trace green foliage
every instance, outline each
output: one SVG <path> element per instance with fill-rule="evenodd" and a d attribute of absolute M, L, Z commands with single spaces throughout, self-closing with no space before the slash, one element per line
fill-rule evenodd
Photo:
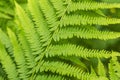
<path fill-rule="evenodd" d="M 12 80 L 19 80 L 18 74 L 17 71 L 16 66 L 13 62 L 11 58 L 7 53 L 2 43 L 0 43 L 0 60 L 6 73 L 7 74 L 9 79 Z M 5 58 L 6 58 L 6 59 L 5 60 Z M 9 67 L 8 68 L 8 66 L 9 66 Z"/>
<path fill-rule="evenodd" d="M 110 76 L 109 76 L 111 80 L 115 79 L 113 80 L 119 80 L 120 78 L 120 64 L 117 60 L 117 57 L 112 57 L 111 61 L 110 59 L 109 68 L 109 72 Z"/>
<path fill-rule="evenodd" d="M 3 0 L 0 3 L 0 20 L 3 20 L 0 23 L 0 71 L 1 69 L 0 76 L 0 80 L 120 80 L 120 64 L 119 60 L 120 54 L 118 49 L 120 48 L 116 43 L 119 42 L 120 31 L 116 29 L 116 26 L 120 24 L 120 16 L 113 16 L 118 13 L 116 13 L 116 8 L 119 13 L 120 3 L 115 0 L 112 3 L 107 0 L 26 0 L 21 1 L 17 0 L 16 1 L 10 0 Z M 7 24 L 1 24 L 4 20 L 8 22 Z M 10 4 L 9 11 L 7 11 L 7 5 Z M 10 21 L 14 25 L 11 27 Z M 111 45 L 116 45 L 116 47 L 111 47 Z M 105 47 L 103 43 L 107 45 Z M 95 47 L 95 43 L 97 46 L 99 47 Z M 101 51 L 101 46 L 103 48 Z"/>

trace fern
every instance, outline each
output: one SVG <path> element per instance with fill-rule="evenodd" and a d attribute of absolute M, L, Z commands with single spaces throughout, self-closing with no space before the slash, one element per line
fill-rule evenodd
<path fill-rule="evenodd" d="M 39 79 L 44 80 L 66 80 L 60 76 L 50 75 L 49 76 L 45 75 L 38 75 L 36 78 L 36 80 L 41 80 Z"/>
<path fill-rule="evenodd" d="M 18 15 L 19 20 L 21 25 L 24 30 L 25 35 L 27 38 L 27 39 L 29 42 L 31 46 L 32 51 L 36 53 L 33 54 L 37 54 L 41 52 L 41 49 L 38 49 L 41 47 L 41 43 L 39 41 L 39 36 L 35 30 L 34 25 L 25 12 L 16 2 L 16 7 L 17 7 L 16 11 Z M 24 16 L 25 19 L 24 20 L 22 19 Z M 28 29 L 29 29 L 29 30 L 28 31 Z M 32 33 L 31 34 L 31 32 L 32 32 Z"/>
<path fill-rule="evenodd" d="M 120 7 L 119 3 L 106 3 L 102 2 L 88 1 L 80 1 L 78 2 L 71 2 L 69 7 L 68 10 L 69 11 L 83 10 L 90 10 L 103 9 L 117 8 L 120 8 Z"/>
<path fill-rule="evenodd" d="M 2 63 L 3 67 L 8 75 L 8 78 L 11 80 L 19 80 L 18 73 L 16 67 L 16 66 L 13 62 L 11 58 L 7 53 L 2 43 L 0 41 L 0 62 Z M 9 64 L 9 68 L 8 66 Z M 5 58 L 6 58 L 6 59 L 5 60 Z"/>
<path fill-rule="evenodd" d="M 80 28 L 76 27 L 77 28 L 72 27 L 68 28 L 63 28 L 58 31 L 60 32 L 55 32 L 57 33 L 53 35 L 53 39 L 56 41 L 60 41 L 58 40 L 63 39 L 71 38 L 75 36 L 79 38 L 88 39 L 93 39 L 91 38 L 97 39 L 106 40 L 118 38 L 120 37 L 119 35 L 120 33 L 118 32 L 103 31 L 97 30 L 96 28 L 88 26 L 89 27 L 86 27 L 82 26 L 84 27 L 81 26 Z M 62 35 L 65 34 L 67 35 Z"/>
<path fill-rule="evenodd" d="M 110 79 L 113 80 L 113 79 L 118 80 L 120 79 L 120 72 L 119 69 L 120 71 L 119 67 L 120 69 L 120 64 L 118 62 L 117 60 L 116 62 L 117 58 L 118 57 L 112 57 L 112 58 L 109 64 L 109 69 Z"/>
<path fill-rule="evenodd" d="M 61 22 L 60 26 L 74 25 L 89 25 L 87 24 L 92 25 L 94 24 L 99 25 L 103 25 L 116 24 L 120 23 L 120 19 L 111 18 L 101 17 L 94 17 L 83 15 L 65 15 L 61 21 L 60 24 Z M 74 18 L 74 22 L 73 20 Z"/>
<path fill-rule="evenodd" d="M 99 51 L 97 50 L 92 50 L 84 48 L 84 47 L 72 45 L 70 44 L 66 45 L 60 45 L 50 46 L 47 50 L 45 56 L 46 54 L 46 57 L 50 56 L 48 57 L 59 56 L 67 56 L 65 57 L 70 56 L 74 56 L 72 55 L 81 57 L 85 58 L 86 57 L 98 57 L 98 58 L 102 57 L 106 57 L 107 58 L 115 55 L 116 56 L 120 56 L 119 53 L 113 52 L 109 52 L 108 50 L 108 52 L 104 50 Z"/>
<path fill-rule="evenodd" d="M 88 45 L 92 40 L 103 41 L 103 40 L 107 42 L 112 41 L 117 43 L 117 39 L 118 41 L 120 36 L 120 31 L 118 31 L 111 29 L 111 25 L 115 27 L 120 24 L 120 17 L 115 17 L 111 15 L 107 15 L 106 12 L 114 8 L 120 9 L 120 3 L 110 3 L 101 1 L 93 0 L 27 0 L 26 6 L 19 4 L 22 2 L 12 1 L 9 2 L 15 4 L 15 16 L 11 11 L 10 13 L 0 8 L 0 12 L 3 16 L 2 17 L 6 19 L 11 19 L 9 15 L 4 14 L 9 14 L 14 16 L 15 23 L 11 20 L 14 25 L 15 26 L 6 28 L 6 30 L 0 29 L 0 63 L 4 72 L 6 76 L 3 76 L 4 73 L 0 74 L 0 79 L 13 80 L 103 80 L 119 80 L 120 76 L 120 72 L 119 69 L 120 65 L 119 60 L 120 54 L 118 50 L 114 49 L 108 49 L 109 47 L 102 49 L 94 49 Z M 4 4 L 3 0 L 0 4 Z M 1 26 L 6 26 L 5 24 Z M 96 42 L 91 42 L 94 43 Z"/>
<path fill-rule="evenodd" d="M 50 35 L 49 37 L 50 33 L 48 30 L 48 27 L 45 21 L 44 17 L 41 12 L 38 4 L 39 4 L 38 1 L 28 0 L 29 1 L 28 4 L 29 9 L 31 13 L 32 16 L 33 14 L 33 18 L 34 20 L 36 25 L 37 31 L 41 37 L 41 41 L 44 42 L 48 40 L 49 40 Z M 45 27 L 42 27 L 43 26 Z"/>
<path fill-rule="evenodd" d="M 20 74 L 20 78 L 27 79 L 27 70 L 25 58 L 23 52 L 21 48 L 18 44 L 15 34 L 9 29 L 8 28 L 8 33 L 10 37 L 12 44 L 13 44 L 14 56 L 16 63 L 18 66 L 18 71 Z"/>
<path fill-rule="evenodd" d="M 5 46 L 6 49 L 7 47 L 9 54 L 13 55 L 12 50 L 12 45 L 10 41 L 9 42 L 9 38 L 0 28 L 0 34 L 1 32 L 0 36 L 0 40 Z"/>
<path fill-rule="evenodd" d="M 23 33 L 23 31 L 20 31 L 18 35 L 20 43 L 21 43 L 21 46 L 25 54 L 24 56 L 25 56 L 27 63 L 28 67 L 31 68 L 35 65 L 35 62 L 34 55 L 30 53 L 32 53 L 30 46 L 29 48 L 29 44 Z"/>
<path fill-rule="evenodd" d="M 80 69 L 76 67 L 72 66 L 71 65 L 60 62 L 43 62 L 42 66 L 44 66 L 40 68 L 41 72 L 43 70 L 47 71 L 50 70 L 51 72 L 55 72 L 60 74 L 63 75 L 72 76 L 70 77 L 74 76 L 72 77 L 77 77 L 79 79 L 84 79 L 89 80 L 90 79 L 90 75 L 87 73 L 86 73 Z M 56 65 L 57 65 L 57 66 L 56 67 Z"/>

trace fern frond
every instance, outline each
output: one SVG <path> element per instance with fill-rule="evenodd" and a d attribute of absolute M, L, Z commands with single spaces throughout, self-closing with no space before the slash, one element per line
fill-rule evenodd
<path fill-rule="evenodd" d="M 22 48 L 24 52 L 25 57 L 27 62 L 28 68 L 31 68 L 35 66 L 35 59 L 33 55 L 32 56 L 32 52 L 28 42 L 25 36 L 24 37 L 24 32 L 23 31 L 19 31 L 18 36 L 18 38 L 20 42 Z"/>
<path fill-rule="evenodd" d="M 79 68 L 77 67 L 72 66 L 69 64 L 68 64 L 61 62 L 53 62 L 55 61 L 51 62 L 47 61 L 49 62 L 43 62 L 43 63 L 40 69 L 40 73 L 42 71 L 46 71 L 44 72 L 49 71 L 50 71 L 54 73 L 58 73 L 62 75 L 65 75 L 71 77 L 75 77 L 82 80 L 90 80 L 90 76 L 91 77 L 89 73 L 85 72 Z"/>
<path fill-rule="evenodd" d="M 23 28 L 25 35 L 27 39 L 30 44 L 30 47 L 34 53 L 33 52 L 34 55 L 39 54 L 42 52 L 41 44 L 39 40 L 40 40 L 39 37 L 39 36 L 36 31 L 34 27 L 34 25 L 30 18 L 28 16 L 22 8 L 16 3 L 16 12 L 18 16 L 18 19 L 21 25 L 18 26 L 21 26 Z"/>
<path fill-rule="evenodd" d="M 72 2 L 71 0 L 70 6 L 69 6 L 67 11 L 69 12 L 79 10 L 91 10 L 104 9 L 118 8 L 120 8 L 120 4 L 118 3 L 110 3 L 100 2 L 90 1 L 86 1 Z"/>
<path fill-rule="evenodd" d="M 17 71 L 16 66 L 11 58 L 6 51 L 5 48 L 1 42 L 0 40 L 0 64 L 1 62 L 5 71 L 8 76 L 9 79 L 12 80 L 20 80 L 18 76 L 18 72 Z"/>
<path fill-rule="evenodd" d="M 39 5 L 38 0 L 28 0 L 28 6 L 31 13 L 34 21 L 35 21 L 36 27 L 38 29 L 36 29 L 39 34 L 40 35 L 42 40 L 40 41 L 46 42 L 46 45 L 48 40 L 49 40 L 50 36 L 50 32 L 48 30 L 48 26 L 45 20 Z M 44 26 L 44 27 L 43 28 L 43 26 Z M 45 43 L 44 42 L 44 44 L 45 44 Z"/>
<path fill-rule="evenodd" d="M 113 52 L 111 52 L 103 50 L 97 50 L 91 49 L 93 50 L 85 48 L 81 46 L 77 46 L 73 44 L 65 44 L 63 45 L 54 45 L 49 47 L 46 51 L 45 55 L 46 57 L 61 56 L 77 56 L 85 58 L 88 57 L 99 57 L 97 58 L 103 57 L 107 58 L 113 56 Z M 117 54 L 115 51 L 114 56 L 120 56 L 118 52 Z"/>
<path fill-rule="evenodd" d="M 87 24 L 91 25 L 93 24 L 100 25 L 104 25 L 115 24 L 119 24 L 120 23 L 120 19 L 114 18 L 100 17 L 93 17 L 85 15 L 65 15 L 62 19 L 60 23 L 60 26 L 75 25 L 89 25 Z M 73 19 L 74 19 L 74 20 L 73 21 Z"/>
<path fill-rule="evenodd" d="M 13 49 L 12 51 L 12 45 L 10 41 L 8 36 L 0 29 L 0 40 L 5 46 L 5 48 L 7 48 L 9 53 L 12 55 L 13 55 L 13 51 L 12 53 Z"/>
<path fill-rule="evenodd" d="M 21 48 L 17 41 L 17 39 L 14 33 L 8 28 L 8 33 L 13 46 L 13 48 L 14 54 L 13 54 L 15 62 L 16 62 L 19 74 L 21 79 L 25 80 L 28 79 L 27 76 L 28 78 L 27 74 L 28 72 L 25 59 L 23 50 Z"/>
<path fill-rule="evenodd" d="M 61 76 L 49 75 L 38 75 L 36 78 L 36 80 L 67 80 L 65 79 Z"/>
<path fill-rule="evenodd" d="M 58 23 L 58 19 L 56 13 L 56 12 L 53 5 L 52 4 L 49 0 L 40 0 L 40 2 L 39 3 L 41 8 L 43 12 L 45 17 L 48 24 L 48 27 L 52 28 L 52 30 L 57 28 L 59 24 Z"/>
<path fill-rule="evenodd" d="M 60 41 L 58 40 L 62 39 L 73 38 L 71 37 L 75 36 L 79 38 L 90 39 L 94 38 L 95 39 L 106 40 L 118 38 L 120 37 L 120 33 L 118 32 L 103 31 L 98 30 L 95 28 L 90 26 L 84 27 L 85 26 L 81 27 L 81 25 L 79 29 L 79 27 L 70 27 L 62 28 L 57 32 L 53 35 L 53 39 L 56 41 Z M 63 35 L 64 34 L 66 35 Z"/>

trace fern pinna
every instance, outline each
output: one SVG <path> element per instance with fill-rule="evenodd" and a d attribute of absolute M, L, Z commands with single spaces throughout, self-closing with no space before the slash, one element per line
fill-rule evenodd
<path fill-rule="evenodd" d="M 86 46 L 86 40 L 103 40 L 105 41 L 113 39 L 118 39 L 120 36 L 120 32 L 113 31 L 108 29 L 109 25 L 113 25 L 120 24 L 120 18 L 110 17 L 105 14 L 104 10 L 107 10 L 115 8 L 120 8 L 120 3 L 113 3 L 91 0 L 28 0 L 26 7 L 22 7 L 15 1 L 15 20 L 16 24 L 14 24 L 14 29 L 7 28 L 7 33 L 0 29 L 0 69 L 4 72 L 0 72 L 0 80 L 120 80 L 120 64 L 118 60 L 120 53 L 116 51 L 111 51 L 103 49 L 104 50 L 89 48 L 91 47 Z"/>

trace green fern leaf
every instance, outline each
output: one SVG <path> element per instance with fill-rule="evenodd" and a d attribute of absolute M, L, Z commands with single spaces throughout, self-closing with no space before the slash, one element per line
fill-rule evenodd
<path fill-rule="evenodd" d="M 24 32 L 23 31 L 19 31 L 18 38 L 21 44 L 21 46 L 25 54 L 26 61 L 27 61 L 28 68 L 31 68 L 35 66 L 35 59 L 33 55 L 32 56 L 32 52 L 28 42 L 24 35 Z"/>
<path fill-rule="evenodd" d="M 119 80 L 119 78 L 116 74 L 114 70 L 114 66 L 112 65 L 114 65 L 112 61 L 113 60 L 111 60 L 108 66 L 109 66 L 109 74 L 110 80 Z"/>
<path fill-rule="evenodd" d="M 65 14 L 66 10 L 66 6 L 64 6 L 64 1 L 62 0 L 50 0 L 54 7 L 55 8 L 57 17 L 63 16 Z"/>
<path fill-rule="evenodd" d="M 67 11 L 69 12 L 79 10 L 91 10 L 104 9 L 118 8 L 120 8 L 120 4 L 118 3 L 112 3 L 98 2 L 90 1 L 86 1 L 72 2 L 71 0 L 70 6 L 69 6 Z"/>
<path fill-rule="evenodd" d="M 62 62 L 51 62 L 47 61 L 49 62 L 43 62 L 43 63 L 40 69 L 40 72 L 45 70 L 46 71 L 50 71 L 54 73 L 56 73 L 54 72 L 58 73 L 62 75 L 65 75 L 78 78 L 79 79 L 84 80 L 82 79 L 89 80 L 90 78 L 90 74 L 86 72 L 85 72 L 78 68 Z"/>
<path fill-rule="evenodd" d="M 65 79 L 64 78 L 60 76 L 48 75 L 49 76 L 45 75 L 38 75 L 36 78 L 36 80 L 67 80 Z"/>
<path fill-rule="evenodd" d="M 5 48 L 7 48 L 9 53 L 11 54 L 9 55 L 13 55 L 13 54 L 12 50 L 13 52 L 11 41 L 10 43 L 9 38 L 0 28 L 0 40 L 5 46 Z"/>
<path fill-rule="evenodd" d="M 39 4 L 40 2 L 40 6 L 43 12 L 47 22 L 49 24 L 48 27 L 56 27 L 58 25 L 57 22 L 57 18 L 54 8 L 50 2 L 48 1 L 50 0 L 40 0 Z"/>
<path fill-rule="evenodd" d="M 95 50 L 87 49 L 81 46 L 77 46 L 72 44 L 66 44 L 64 45 L 54 45 L 49 47 L 46 51 L 45 55 L 46 57 L 61 56 L 77 56 L 85 58 L 88 57 L 96 57 L 100 58 L 101 57 L 102 58 L 103 57 L 107 58 L 113 56 L 113 52 L 106 51 L 104 50 Z M 120 56 L 119 53 L 114 52 L 114 56 Z"/>
<path fill-rule="evenodd" d="M 9 79 L 12 80 L 20 80 L 18 76 L 18 72 L 17 71 L 16 66 L 11 58 L 6 51 L 5 48 L 1 42 L 0 43 L 0 63 L 2 63 L 4 69 L 7 74 Z M 5 60 L 5 58 L 6 58 L 6 59 Z M 9 65 L 9 66 L 8 67 L 8 65 Z"/>
<path fill-rule="evenodd" d="M 62 28 L 57 32 L 53 35 L 53 39 L 56 41 L 60 41 L 58 40 L 63 39 L 71 38 L 75 36 L 79 38 L 90 39 L 94 39 L 92 38 L 97 39 L 105 40 L 119 38 L 120 37 L 120 33 L 118 32 L 103 31 L 98 30 L 95 28 L 90 26 L 86 27 L 85 26 L 81 27 L 81 25 L 79 29 L 79 27 L 72 27 Z M 64 34 L 66 35 L 63 35 Z"/>
<path fill-rule="evenodd" d="M 116 77 L 116 78 L 120 79 L 120 64 L 117 60 L 117 57 L 112 57 L 112 59 L 110 61 L 109 65 L 110 65 L 109 70 L 113 72 L 110 72 L 110 76 L 111 80 Z M 113 70 L 110 69 L 111 67 Z"/>
<path fill-rule="evenodd" d="M 41 47 L 42 45 L 39 40 L 40 40 L 39 37 L 39 36 L 36 31 L 34 27 L 34 25 L 31 20 L 22 8 L 16 3 L 16 12 L 18 16 L 18 19 L 21 25 L 21 26 L 24 30 L 25 35 L 27 39 L 30 44 L 30 46 L 32 50 L 34 53 L 33 52 L 34 55 L 39 54 L 42 52 L 42 48 Z"/>
<path fill-rule="evenodd" d="M 25 59 L 23 50 L 21 48 L 17 41 L 17 39 L 14 33 L 8 28 L 8 33 L 12 43 L 13 47 L 14 54 L 13 54 L 15 61 L 17 65 L 18 71 L 21 79 L 25 80 L 28 79 L 27 76 L 28 78 L 27 74 L 28 72 Z"/>
<path fill-rule="evenodd" d="M 42 40 L 40 41 L 45 42 L 44 44 L 48 44 L 49 43 L 48 41 L 49 41 L 49 38 L 50 38 L 50 33 L 48 29 L 48 26 L 44 18 L 44 16 L 42 14 L 40 7 L 39 7 L 39 4 L 37 0 L 28 0 L 28 6 L 30 11 L 33 17 L 33 19 L 35 21 L 36 27 L 37 28 L 37 31 L 41 37 Z M 44 26 L 44 27 L 43 27 Z M 48 43 L 47 43 L 48 42 Z"/>
<path fill-rule="evenodd" d="M 120 19 L 113 18 L 101 17 L 94 17 L 83 15 L 65 15 L 62 19 L 60 23 L 60 26 L 75 25 L 89 25 L 87 24 L 91 25 L 94 24 L 99 25 L 103 25 L 116 24 L 120 23 Z M 74 20 L 73 21 L 73 19 L 74 19 Z"/>

